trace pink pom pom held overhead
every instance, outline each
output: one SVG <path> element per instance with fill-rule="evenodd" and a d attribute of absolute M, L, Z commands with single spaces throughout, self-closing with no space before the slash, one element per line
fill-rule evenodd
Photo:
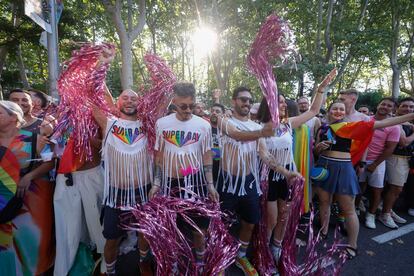
<path fill-rule="evenodd" d="M 286 62 L 289 57 L 294 56 L 291 54 L 295 53 L 294 37 L 287 23 L 274 14 L 272 14 L 267 18 L 265 22 L 261 27 L 251 47 L 250 53 L 247 58 L 247 65 L 248 69 L 258 80 L 263 93 L 267 101 L 272 117 L 272 121 L 275 127 L 279 124 L 278 95 L 276 80 L 273 74 L 273 69 L 272 61 Z"/>
<path fill-rule="evenodd" d="M 70 131 L 75 143 L 75 154 L 85 157 L 89 160 L 92 156 L 91 147 L 89 141 L 91 137 L 95 137 L 98 130 L 98 126 L 92 117 L 91 102 L 101 108 L 104 112 L 109 113 L 109 108 L 104 98 L 105 92 L 105 81 L 106 75 L 111 59 L 115 53 L 115 49 L 112 44 L 104 43 L 100 45 L 84 44 L 80 49 L 73 52 L 71 58 L 64 63 L 65 70 L 61 74 L 58 81 L 58 89 L 60 97 L 60 102 L 58 108 L 58 123 L 53 134 L 52 139 L 56 139 L 62 136 L 65 132 Z"/>

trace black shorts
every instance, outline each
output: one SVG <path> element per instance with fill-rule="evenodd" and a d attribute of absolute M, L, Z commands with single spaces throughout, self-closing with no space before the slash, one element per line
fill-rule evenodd
<path fill-rule="evenodd" d="M 170 196 L 175 197 L 179 197 L 181 193 L 181 198 L 184 198 L 184 195 L 185 191 L 179 189 L 185 187 L 184 182 L 184 178 L 177 179 L 175 178 L 170 178 L 166 181 L 170 182 L 171 188 Z M 208 217 L 189 215 L 189 218 L 201 229 L 207 229 L 209 226 L 210 219 Z M 178 216 L 177 221 L 177 225 L 180 227 L 184 227 L 190 230 L 192 230 L 193 227 L 189 224 L 180 216 Z M 204 186 L 200 186 L 197 193 L 199 196 L 203 195 L 207 195 L 207 193 L 205 185 Z M 194 178 L 199 176 L 200 175 L 195 175 Z"/>
<path fill-rule="evenodd" d="M 280 176 L 278 180 L 273 180 L 274 173 L 273 169 L 269 171 L 268 180 L 268 185 L 269 183 L 268 190 L 268 196 L 267 200 L 269 201 L 284 200 L 284 201 L 289 200 L 289 193 L 290 195 L 288 184 L 286 179 L 284 176 Z"/>
<path fill-rule="evenodd" d="M 132 222 L 133 218 L 130 210 L 121 210 L 120 208 L 116 208 L 104 205 L 103 214 L 103 234 L 104 238 L 108 240 L 112 240 L 120 238 L 126 235 L 126 231 L 123 229 L 123 225 L 128 225 L 130 220 Z M 135 190 L 136 202 L 141 203 L 140 193 L 138 189 Z M 151 186 L 150 184 L 145 186 L 144 190 L 148 192 Z M 117 194 L 122 194 L 119 190 Z"/>
<path fill-rule="evenodd" d="M 238 185 L 235 194 L 228 193 L 222 189 L 224 184 L 226 188 L 228 185 L 227 180 L 230 178 L 222 176 L 224 172 L 221 172 L 218 179 L 218 191 L 220 195 L 221 207 L 222 211 L 233 213 L 239 215 L 241 219 L 248 223 L 252 224 L 256 224 L 260 221 L 261 215 L 260 200 L 260 196 L 257 191 L 255 177 L 251 174 L 245 177 L 245 188 L 246 194 L 242 196 L 237 196 L 240 189 L 241 181 L 241 177 L 239 177 L 236 185 Z M 236 176 L 230 176 L 232 182 L 235 184 Z M 248 187 L 252 184 L 252 188 Z"/>

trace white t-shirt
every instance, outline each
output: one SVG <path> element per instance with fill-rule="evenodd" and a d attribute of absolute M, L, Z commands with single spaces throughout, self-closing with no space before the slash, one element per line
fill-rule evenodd
<path fill-rule="evenodd" d="M 136 202 L 136 191 L 138 189 L 141 203 L 146 201 L 146 185 L 151 183 L 152 161 L 147 150 L 147 138 L 144 132 L 140 121 L 133 121 L 116 118 L 109 118 L 107 122 L 106 132 L 104 137 L 103 144 L 102 153 L 104 161 L 105 181 L 104 198 L 106 205 L 126 209 L 133 207 L 140 202 Z"/>
<path fill-rule="evenodd" d="M 222 169 L 225 173 L 227 186 L 223 185 L 223 192 L 235 194 L 237 187 L 236 183 L 241 179 L 240 187 L 238 196 L 242 196 L 246 194 L 245 187 L 246 174 L 249 170 L 254 177 L 256 184 L 256 188 L 259 194 L 261 194 L 260 185 L 258 156 L 257 156 L 259 140 L 251 141 L 238 141 L 226 135 L 221 135 L 222 153 Z M 241 121 L 233 117 L 228 120 L 228 124 L 230 124 L 242 131 L 251 131 L 260 130 L 263 126 L 250 120 L 245 121 Z M 232 162 L 233 156 L 237 156 L 237 175 L 233 175 L 234 182 L 233 184 L 230 178 L 233 166 Z M 227 133 L 226 125 L 222 125 L 221 130 L 223 133 Z M 252 187 L 253 183 L 248 183 L 250 188 Z M 249 167 L 245 166 L 249 163 Z"/>
<path fill-rule="evenodd" d="M 269 151 L 275 158 L 278 164 L 284 167 L 288 167 L 289 171 L 294 169 L 293 146 L 293 134 L 292 129 L 290 124 L 284 124 L 280 123 L 278 127 L 275 130 L 275 136 L 265 138 L 267 148 Z M 274 173 L 273 180 L 278 180 L 282 175 L 278 173 Z"/>
<path fill-rule="evenodd" d="M 186 190 L 194 192 L 201 196 L 205 196 L 199 189 L 200 185 L 206 184 L 203 171 L 203 154 L 211 150 L 212 145 L 211 130 L 210 124 L 205 120 L 197 116 L 193 115 L 191 119 L 186 121 L 181 121 L 176 118 L 176 114 L 174 113 L 159 119 L 156 123 L 156 137 L 155 150 L 163 152 L 162 165 L 162 187 L 165 194 L 169 194 L 170 190 L 170 183 L 172 176 L 178 176 L 185 179 L 186 186 Z"/>

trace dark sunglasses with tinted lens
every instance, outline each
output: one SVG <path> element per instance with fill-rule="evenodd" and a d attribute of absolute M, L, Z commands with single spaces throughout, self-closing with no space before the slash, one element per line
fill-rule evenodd
<path fill-rule="evenodd" d="M 182 104 L 177 106 L 182 110 L 186 110 L 188 109 L 193 110 L 195 108 L 195 104 L 189 104 L 191 105 L 186 104 Z"/>
<path fill-rule="evenodd" d="M 244 103 L 250 102 L 249 103 L 249 104 L 253 104 L 254 102 L 252 98 L 246 97 L 240 97 L 236 98 L 238 99 Z"/>
<path fill-rule="evenodd" d="M 66 178 L 65 182 L 66 186 L 73 186 L 73 178 L 71 173 L 65 173 L 64 175 Z"/>

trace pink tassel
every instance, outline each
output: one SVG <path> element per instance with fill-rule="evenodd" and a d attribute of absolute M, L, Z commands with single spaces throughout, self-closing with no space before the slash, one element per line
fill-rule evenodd
<path fill-rule="evenodd" d="M 185 200 L 178 198 L 158 196 L 154 198 L 143 206 L 138 206 L 132 211 L 133 217 L 128 220 L 124 220 L 124 228 L 130 230 L 135 230 L 143 233 L 151 248 L 157 262 L 157 275 L 172 275 L 174 271 L 179 271 L 179 275 L 184 275 L 195 276 L 199 275 L 195 259 L 193 255 L 191 243 L 180 230 L 177 225 L 177 217 L 180 217 L 197 231 L 203 233 L 189 216 L 196 216 L 207 217 L 211 219 L 206 238 L 207 240 L 206 244 L 205 263 L 203 270 L 203 275 L 216 275 L 221 271 L 228 267 L 233 261 L 236 255 L 239 246 L 232 236 L 227 232 L 227 228 L 221 219 L 223 215 L 219 209 L 219 205 L 208 200 L 193 199 L 189 200 Z"/>
<path fill-rule="evenodd" d="M 166 114 L 168 105 L 170 102 L 173 95 L 172 89 L 174 84 L 176 83 L 176 77 L 170 68 L 166 65 L 165 61 L 156 55 L 152 54 L 145 54 L 144 59 L 145 63 L 150 75 L 151 83 L 151 88 L 140 100 L 137 107 L 138 111 L 138 116 L 142 123 L 143 127 L 147 134 L 148 144 L 148 149 L 152 152 L 154 147 L 156 138 L 155 128 L 155 124 L 158 119 Z"/>
<path fill-rule="evenodd" d="M 278 92 L 275 78 L 273 74 L 271 61 L 274 60 L 285 62 L 291 54 L 295 52 L 295 47 L 293 41 L 293 34 L 286 23 L 273 13 L 267 18 L 265 22 L 261 27 L 252 46 L 249 54 L 247 58 L 247 66 L 249 70 L 258 80 L 263 93 L 267 101 L 272 117 L 272 121 L 275 127 L 279 124 L 278 98 Z"/>
<path fill-rule="evenodd" d="M 89 161 L 92 157 L 91 147 L 89 143 L 90 138 L 97 134 L 98 127 L 92 116 L 90 102 L 100 107 L 104 112 L 109 113 L 109 109 L 104 98 L 105 93 L 104 84 L 109 63 L 104 63 L 99 66 L 97 66 L 100 57 L 104 51 L 110 51 L 114 56 L 115 50 L 113 44 L 104 43 L 100 45 L 84 44 L 79 50 L 73 51 L 72 56 L 64 65 L 66 68 L 61 74 L 58 81 L 58 89 L 60 97 L 60 102 L 57 109 L 58 115 L 58 123 L 53 134 L 52 139 L 56 139 L 64 135 L 65 132 L 72 132 L 72 136 L 75 142 L 75 154 L 86 156 Z"/>

